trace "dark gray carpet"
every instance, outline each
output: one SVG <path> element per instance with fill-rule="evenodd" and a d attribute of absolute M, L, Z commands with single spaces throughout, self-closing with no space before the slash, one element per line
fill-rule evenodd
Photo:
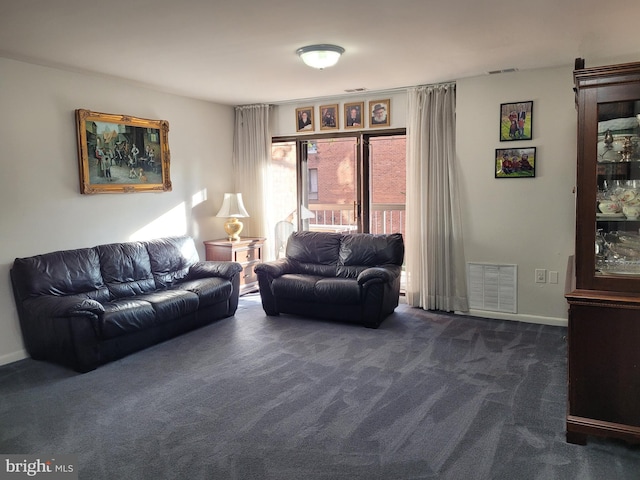
<path fill-rule="evenodd" d="M 590 438 L 587 447 L 565 444 L 564 419 L 566 407 L 566 349 L 564 328 L 436 314 L 401 305 L 378 329 L 286 316 L 266 318 L 256 295 L 242 297 L 237 315 L 82 375 L 53 365 L 27 360 L 0 367 L 0 453 L 78 454 L 81 479 L 270 479 L 279 480 L 390 479 L 543 479 L 638 479 L 640 475 L 640 449 L 618 441 Z"/>

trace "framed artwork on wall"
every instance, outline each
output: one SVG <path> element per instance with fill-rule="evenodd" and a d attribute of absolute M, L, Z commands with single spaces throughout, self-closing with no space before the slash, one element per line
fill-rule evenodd
<path fill-rule="evenodd" d="M 164 120 L 152 120 L 123 115 L 105 114 L 82 109 L 77 109 L 76 116 L 80 185 L 81 194 L 147 192 L 170 191 L 172 187 L 170 177 L 170 157 L 168 143 L 169 123 Z"/>
<path fill-rule="evenodd" d="M 371 128 L 380 127 L 386 127 L 390 126 L 390 99 L 386 99 L 384 100 L 377 100 L 369 102 L 369 125 Z"/>
<path fill-rule="evenodd" d="M 356 102 L 354 103 L 345 103 L 344 105 L 345 129 L 359 128 L 364 128 L 364 119 L 363 115 L 364 111 L 364 102 Z"/>
<path fill-rule="evenodd" d="M 500 141 L 532 140 L 533 112 L 533 101 L 523 101 L 525 102 L 507 103 L 500 104 Z"/>
<path fill-rule="evenodd" d="M 528 178 L 535 177 L 536 153 L 536 147 L 530 147 L 526 148 L 500 149 L 495 149 L 495 178 Z"/>
<path fill-rule="evenodd" d="M 296 131 L 299 132 L 314 131 L 315 129 L 314 123 L 313 106 L 305 107 L 296 108 Z"/>
<path fill-rule="evenodd" d="M 331 105 L 323 105 L 319 107 L 320 111 L 320 130 L 329 130 L 338 129 L 339 121 L 339 115 L 338 104 L 333 104 Z"/>

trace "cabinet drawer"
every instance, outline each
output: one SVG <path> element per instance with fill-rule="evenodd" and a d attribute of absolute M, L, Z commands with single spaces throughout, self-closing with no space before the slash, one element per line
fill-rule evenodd
<path fill-rule="evenodd" d="M 245 285 L 258 282 L 257 275 L 254 271 L 254 268 L 257 263 L 252 263 L 252 264 L 245 266 L 241 275 L 240 284 Z"/>
<path fill-rule="evenodd" d="M 235 260 L 233 260 L 239 263 L 242 263 L 259 260 L 260 258 L 260 248 L 249 248 L 247 249 L 239 249 L 234 252 Z"/>

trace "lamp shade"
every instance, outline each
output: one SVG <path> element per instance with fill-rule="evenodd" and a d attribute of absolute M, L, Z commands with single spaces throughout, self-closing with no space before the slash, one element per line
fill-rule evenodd
<path fill-rule="evenodd" d="M 298 54 L 305 64 L 313 68 L 322 69 L 335 65 L 338 61 L 345 49 L 339 46 L 326 44 L 319 44 L 317 45 L 311 45 L 300 48 L 295 52 Z"/>
<path fill-rule="evenodd" d="M 250 217 L 244 206 L 241 193 L 225 193 L 222 206 L 216 215 L 218 217 L 235 218 L 239 218 Z"/>

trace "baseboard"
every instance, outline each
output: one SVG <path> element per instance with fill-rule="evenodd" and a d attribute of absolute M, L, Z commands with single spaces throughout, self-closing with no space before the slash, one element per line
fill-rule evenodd
<path fill-rule="evenodd" d="M 0 356 L 0 365 L 4 365 L 28 358 L 27 352 L 23 349 L 16 352 Z"/>
<path fill-rule="evenodd" d="M 514 321 L 563 327 L 568 327 L 568 321 L 566 318 L 548 317 L 532 315 L 507 313 L 499 312 L 476 310 L 473 309 L 465 313 L 467 315 L 485 318 Z"/>

